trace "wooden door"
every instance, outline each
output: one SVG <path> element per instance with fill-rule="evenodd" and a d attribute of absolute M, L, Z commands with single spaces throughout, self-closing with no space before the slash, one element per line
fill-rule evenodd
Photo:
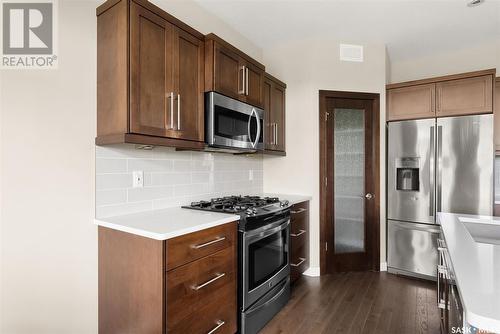
<path fill-rule="evenodd" d="M 244 73 L 243 62 L 238 54 L 224 47 L 217 43 L 214 44 L 214 71 L 213 75 L 214 85 L 214 90 L 220 93 L 236 99 L 240 99 L 243 97 Z"/>
<path fill-rule="evenodd" d="M 400 120 L 415 119 L 435 117 L 435 83 L 427 84 L 390 89 L 387 92 L 387 120 L 390 121 Z"/>
<path fill-rule="evenodd" d="M 174 127 L 176 131 L 173 134 L 176 138 L 197 141 L 204 141 L 204 43 L 197 38 L 179 28 L 175 28 L 174 46 L 175 50 L 174 57 L 174 90 L 176 94 L 174 106 L 175 110 L 174 115 Z"/>
<path fill-rule="evenodd" d="M 263 91 L 264 71 L 260 68 L 249 62 L 246 62 L 245 65 L 245 102 L 252 105 L 259 107 L 263 107 Z"/>
<path fill-rule="evenodd" d="M 174 104 L 172 100 L 174 90 L 173 69 L 173 40 L 174 26 L 159 16 L 132 2 L 130 9 L 130 73 L 131 77 L 130 84 L 130 133 L 170 137 L 173 133 L 173 126 L 171 117 L 172 109 Z"/>
<path fill-rule="evenodd" d="M 436 84 L 436 113 L 438 117 L 443 116 L 451 116 L 472 114 L 485 113 L 491 113 L 493 110 L 493 81 L 494 79 L 492 75 L 485 75 L 483 76 L 447 81 L 440 82 Z"/>
<path fill-rule="evenodd" d="M 272 90 L 271 95 L 271 107 L 272 115 L 271 117 L 274 124 L 275 130 L 274 149 L 278 151 L 285 151 L 285 87 L 284 87 L 277 83 L 275 83 Z"/>
<path fill-rule="evenodd" d="M 359 99 L 355 93 L 327 92 L 320 94 L 320 111 L 322 115 L 321 137 L 321 160 L 322 168 L 320 172 L 323 181 L 321 194 L 322 204 L 322 239 L 325 243 L 325 249 L 322 257 L 328 272 L 339 272 L 369 270 L 378 270 L 379 244 L 378 236 L 379 232 L 379 150 L 378 95 L 372 94 L 359 93 Z M 324 265 L 321 272 L 325 272 Z M 350 96 L 354 98 L 341 97 Z"/>

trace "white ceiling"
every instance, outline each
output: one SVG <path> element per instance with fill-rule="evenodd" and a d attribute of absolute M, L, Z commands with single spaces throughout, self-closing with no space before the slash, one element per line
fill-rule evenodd
<path fill-rule="evenodd" d="M 487 0 L 480 6 L 469 8 L 466 0 L 327 0 L 320 1 L 301 0 L 195 0 L 203 7 L 227 23 L 258 46 L 265 50 L 277 43 L 286 42 L 296 39 L 315 37 L 351 43 L 370 44 L 381 43 L 386 44 L 391 61 L 401 61 L 438 52 L 447 52 L 495 40 L 500 44 L 500 0 Z"/>

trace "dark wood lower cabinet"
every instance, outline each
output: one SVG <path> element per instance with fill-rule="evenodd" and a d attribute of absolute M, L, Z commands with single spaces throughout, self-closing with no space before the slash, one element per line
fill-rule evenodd
<path fill-rule="evenodd" d="M 293 205 L 291 211 L 290 246 L 291 283 L 294 283 L 301 276 L 303 272 L 309 268 L 309 231 L 310 233 L 309 224 L 309 201 L 298 203 Z"/>
<path fill-rule="evenodd" d="M 208 333 L 217 327 L 216 333 L 233 334 L 237 329 L 237 222 L 226 224 L 164 241 L 160 241 L 102 227 L 99 228 L 99 334 L 146 333 Z M 203 251 L 193 253 L 186 251 L 186 247 Z M 224 241 L 212 243 L 223 236 Z"/>

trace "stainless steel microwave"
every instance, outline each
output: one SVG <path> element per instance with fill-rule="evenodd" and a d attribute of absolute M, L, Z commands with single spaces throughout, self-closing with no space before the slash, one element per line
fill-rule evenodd
<path fill-rule="evenodd" d="M 263 127 L 264 117 L 264 111 L 261 109 L 215 92 L 209 92 L 205 94 L 205 132 L 206 142 L 209 147 L 234 151 L 247 151 L 254 152 L 264 149 Z"/>

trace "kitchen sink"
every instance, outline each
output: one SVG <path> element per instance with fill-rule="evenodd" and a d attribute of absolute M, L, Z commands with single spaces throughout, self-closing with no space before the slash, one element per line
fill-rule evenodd
<path fill-rule="evenodd" d="M 462 217 L 459 217 L 459 221 L 465 226 L 469 233 L 476 242 L 496 245 L 500 245 L 500 220 L 486 219 L 478 219 Z"/>

